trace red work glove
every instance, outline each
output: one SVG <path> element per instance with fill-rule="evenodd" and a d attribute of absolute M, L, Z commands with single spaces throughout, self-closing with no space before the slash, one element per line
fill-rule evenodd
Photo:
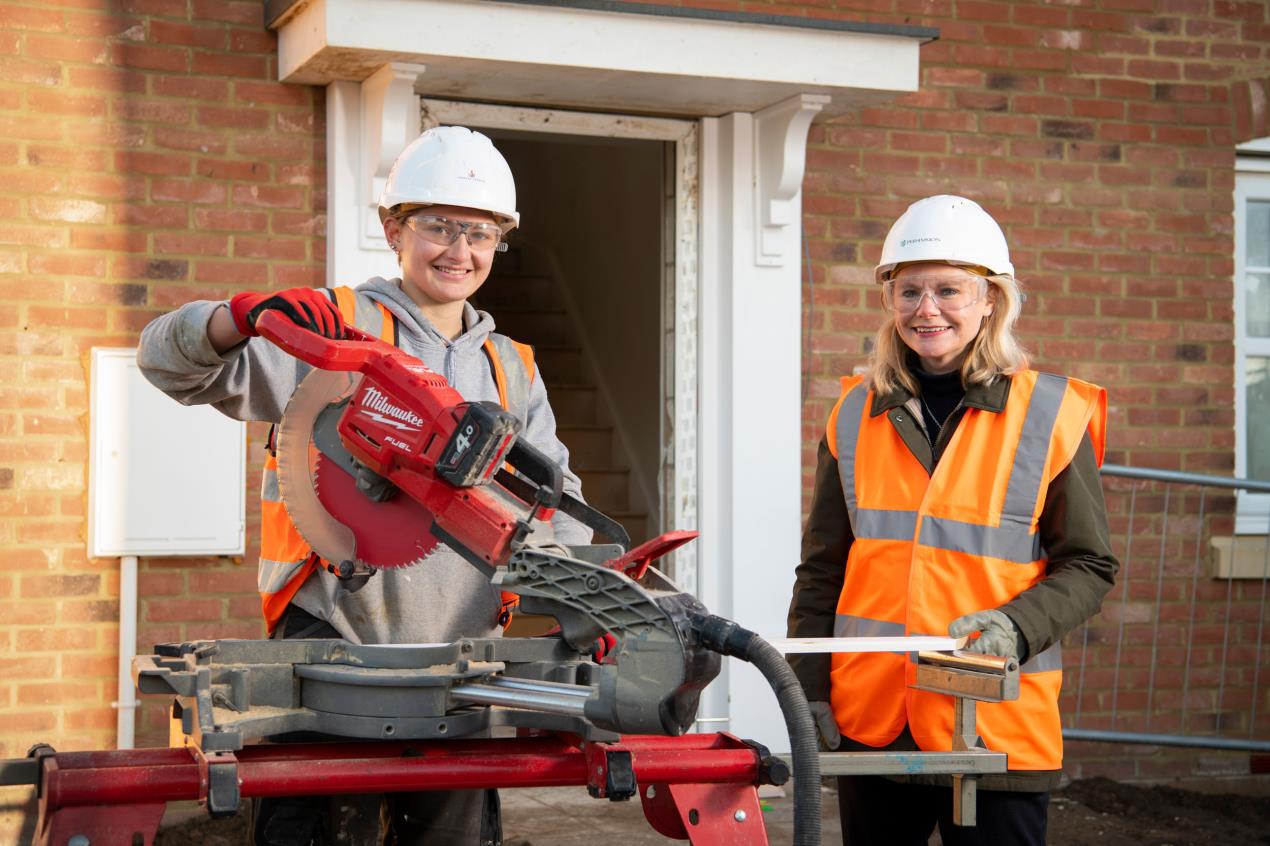
<path fill-rule="evenodd" d="M 343 337 L 344 323 L 338 308 L 322 290 L 310 288 L 294 288 L 272 293 L 240 293 L 231 298 L 229 307 L 236 329 L 245 336 L 252 337 L 259 335 L 254 325 L 262 312 L 271 309 L 279 311 L 295 324 L 328 338 L 339 339 Z"/>

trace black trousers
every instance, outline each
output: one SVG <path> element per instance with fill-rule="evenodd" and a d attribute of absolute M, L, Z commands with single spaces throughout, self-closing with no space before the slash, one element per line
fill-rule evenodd
<path fill-rule="evenodd" d="M 937 826 L 945 846 L 1045 846 L 1049 794 L 977 790 L 977 826 L 963 827 L 952 824 L 952 788 L 899 782 L 879 776 L 839 777 L 839 805 L 844 846 L 925 846 Z"/>
<path fill-rule="evenodd" d="M 283 797 L 264 797 L 253 800 L 251 828 L 255 846 L 401 846 L 501 846 L 501 810 L 497 791 L 481 789 L 406 793 Z M 341 635 L 329 624 L 294 606 L 290 606 L 272 636 L 283 638 L 337 638 Z M 310 737 L 273 738 L 277 741 L 300 741 L 317 739 Z"/>

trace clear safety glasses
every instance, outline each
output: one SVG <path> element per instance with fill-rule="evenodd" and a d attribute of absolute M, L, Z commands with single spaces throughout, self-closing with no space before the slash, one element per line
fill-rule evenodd
<path fill-rule="evenodd" d="M 944 312 L 955 312 L 963 310 L 977 303 L 985 295 L 987 287 L 986 280 L 978 276 L 967 275 L 959 278 L 911 276 L 900 279 L 888 280 L 883 286 L 883 301 L 887 309 L 903 314 L 909 314 L 918 310 L 923 299 L 929 296 L 935 307 Z"/>
<path fill-rule="evenodd" d="M 501 228 L 493 223 L 456 221 L 442 216 L 426 214 L 415 214 L 405 220 L 406 225 L 424 240 L 434 244 L 447 247 L 455 243 L 461 235 L 465 236 L 471 250 L 475 252 L 504 252 L 508 249 Z"/>

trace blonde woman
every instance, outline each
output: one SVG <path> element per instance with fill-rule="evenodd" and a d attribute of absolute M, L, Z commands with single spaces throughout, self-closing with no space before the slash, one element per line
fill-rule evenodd
<path fill-rule="evenodd" d="M 843 777 L 838 788 L 845 844 L 926 844 L 937 825 L 945 844 L 1044 844 L 1049 792 L 1058 782 L 1063 761 L 1058 699 L 1062 673 L 1060 638 L 1098 611 L 1119 566 L 1112 553 L 1098 471 L 1105 444 L 1106 396 L 1101 387 L 1031 369 L 1014 332 L 1023 301 L 1004 235 L 992 216 L 966 197 L 940 195 L 915 202 L 891 227 L 875 274 L 885 311 L 866 376 L 847 377 L 825 431 L 789 616 L 791 637 L 944 634 L 971 637 L 967 650 L 1020 659 L 1020 699 L 978 708 L 978 731 L 990 749 L 1008 753 L 1009 772 L 979 779 L 977 827 L 953 826 L 951 785 L 947 777 Z M 953 707 L 951 697 L 913 690 L 914 666 L 907 654 L 796 655 L 792 661 L 829 749 L 951 750 Z"/>

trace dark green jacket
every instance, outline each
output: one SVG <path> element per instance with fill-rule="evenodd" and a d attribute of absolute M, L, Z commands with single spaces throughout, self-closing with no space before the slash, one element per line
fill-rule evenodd
<path fill-rule="evenodd" d="M 1048 489 L 1038 528 L 1048 559 L 1047 577 L 1001 607 L 1022 633 L 1027 655 L 1039 654 L 1096 613 L 1112 586 L 1119 564 L 1112 553 L 1100 477 L 1092 444 L 1086 434 L 1071 463 L 1054 480 Z M 813 496 L 803 536 L 801 558 L 788 617 L 789 637 L 831 637 L 853 536 L 836 462 L 823 437 L 819 446 Z M 1004 409 L 1011 384 L 1008 376 L 989 386 L 971 386 L 940 432 L 934 448 L 927 439 L 915 398 L 902 388 L 886 396 L 875 396 L 870 415 L 886 414 L 909 450 L 931 473 L 968 407 L 998 413 Z M 790 661 L 810 701 L 829 701 L 830 656 L 826 654 L 790 655 Z M 1019 771 L 980 778 L 980 788 L 994 790 L 1045 791 L 1057 786 L 1062 771 Z M 914 751 L 917 747 L 907 728 L 887 749 Z M 874 749 L 844 738 L 839 750 Z M 948 777 L 909 777 L 913 780 L 949 783 Z"/>

